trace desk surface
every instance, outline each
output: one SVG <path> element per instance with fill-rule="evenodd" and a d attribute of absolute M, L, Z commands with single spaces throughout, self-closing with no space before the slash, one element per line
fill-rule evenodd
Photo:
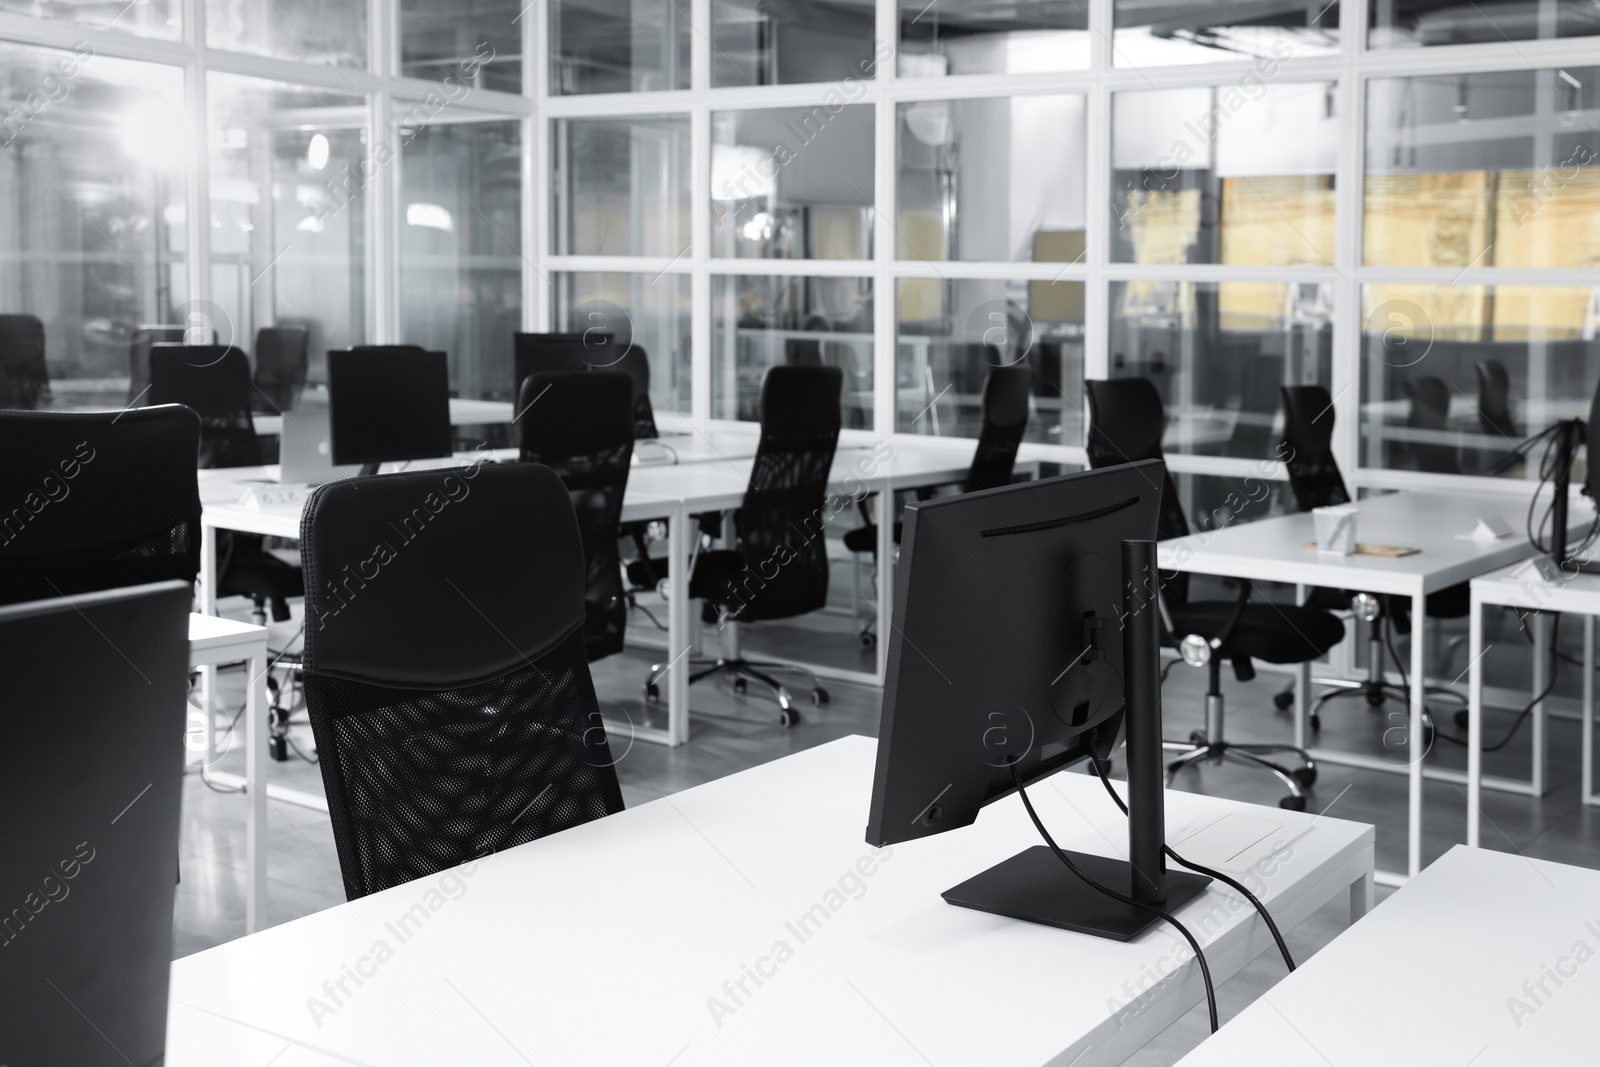
<path fill-rule="evenodd" d="M 1420 548 L 1420 553 L 1396 558 L 1355 555 L 1343 557 L 1325 556 L 1304 546 L 1316 540 L 1313 514 L 1297 513 L 1228 526 L 1160 543 L 1161 567 L 1219 575 L 1412 595 L 1417 591 L 1434 592 L 1534 554 L 1526 536 L 1528 495 L 1409 491 L 1368 498 L 1358 503 L 1357 537 L 1360 542 Z M 1483 542 L 1457 539 L 1470 532 L 1480 518 L 1499 517 L 1509 525 L 1513 534 L 1497 541 Z M 1588 527 L 1581 507 L 1572 511 L 1572 528 L 1575 532 Z"/>
<path fill-rule="evenodd" d="M 1183 1067 L 1280 1067 L 1284 1064 L 1389 1065 L 1447 1064 L 1498 1067 L 1595 1062 L 1596 1036 L 1594 1013 L 1600 990 L 1600 872 L 1459 845 L 1432 864 L 1183 1059 Z M 1569 973 L 1545 978 L 1559 968 Z"/>
<path fill-rule="evenodd" d="M 922 1054 L 950 1064 L 1115 1063 L 1204 995 L 1186 946 L 1164 929 L 1125 945 L 948 906 L 938 892 L 1038 841 L 1016 798 L 996 803 L 972 827 L 877 853 L 863 842 L 876 745 L 851 736 L 496 855 L 465 873 L 449 872 L 339 906 L 178 961 L 172 969 L 168 1067 L 254 1062 L 413 1065 L 639 1064 L 646 1065 L 869 1063 L 926 1067 Z M 1371 827 L 1183 793 L 1168 793 L 1169 828 L 1232 811 L 1313 828 L 1287 848 L 1261 894 L 1287 928 L 1371 870 Z M 1108 855 L 1125 850 L 1126 824 L 1092 777 L 1067 772 L 1036 788 L 1036 804 L 1063 844 Z M 1214 888 L 1181 911 L 1205 943 L 1219 982 L 1271 943 L 1249 906 Z M 1163 965 L 1176 973 L 1129 1001 L 1125 985 Z M 364 976 L 336 989 L 347 968 Z"/>

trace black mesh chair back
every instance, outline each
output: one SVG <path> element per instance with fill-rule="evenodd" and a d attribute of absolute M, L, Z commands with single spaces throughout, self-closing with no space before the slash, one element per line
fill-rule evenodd
<path fill-rule="evenodd" d="M 201 511 L 195 463 L 200 437 L 199 419 L 192 411 L 174 405 L 115 412 L 0 412 L 0 499 L 7 510 L 0 514 L 0 603 L 12 603 L 175 579 L 193 583 L 199 567 L 199 522 Z"/>
<path fill-rule="evenodd" d="M 524 382 L 518 404 L 520 432 L 520 460 L 550 466 L 567 486 L 578 523 L 585 559 L 585 652 L 590 662 L 622 651 L 627 613 L 619 547 L 620 521 L 633 449 L 632 382 L 626 374 L 615 371 L 587 372 L 570 371 L 533 374 Z"/>
<path fill-rule="evenodd" d="M 183 404 L 199 414 L 202 426 L 198 466 L 205 469 L 259 465 L 264 462 L 252 418 L 251 397 L 253 390 L 248 359 L 237 347 L 216 345 L 196 346 L 160 342 L 151 347 L 149 402 L 153 404 Z"/>
<path fill-rule="evenodd" d="M 128 401 L 130 406 L 146 402 L 146 392 L 150 382 L 150 355 L 152 346 L 157 343 L 182 343 L 185 339 L 186 327 L 175 325 L 144 325 L 136 328 L 130 342 L 129 358 L 130 382 Z"/>
<path fill-rule="evenodd" d="M 619 811 L 623 803 L 584 652 L 584 557 L 568 491 L 554 472 L 540 465 L 519 463 L 380 475 L 325 484 L 315 491 L 303 513 L 301 539 L 308 614 L 304 650 L 305 693 L 347 895 L 353 899 Z"/>
<path fill-rule="evenodd" d="M 1448 431 L 1449 389 L 1441 378 L 1427 376 L 1405 382 L 1405 392 L 1410 401 L 1410 409 L 1406 424 L 1407 428 L 1426 431 L 1443 432 Z M 1455 445 L 1430 442 L 1411 442 L 1409 448 L 1419 470 L 1437 473 L 1461 473 L 1457 449 Z"/>
<path fill-rule="evenodd" d="M 1130 377 L 1106 380 L 1085 380 L 1090 422 L 1087 438 L 1087 452 L 1091 468 L 1097 469 L 1149 459 L 1164 459 L 1162 440 L 1165 429 L 1164 405 L 1155 385 L 1147 379 Z M 1166 472 L 1163 477 L 1157 535 L 1161 540 L 1188 535 L 1190 530 L 1170 474 Z M 1188 575 L 1182 571 L 1162 577 L 1163 592 L 1169 604 L 1180 605 L 1188 602 Z"/>
<path fill-rule="evenodd" d="M 1475 367 L 1478 383 L 1478 400 L 1477 407 L 1481 425 L 1485 433 L 1502 436 L 1512 443 L 1519 441 L 1522 436 L 1511 410 L 1510 384 L 1508 371 L 1504 364 L 1496 360 L 1485 360 L 1477 363 Z"/>
<path fill-rule="evenodd" d="M 786 366 L 819 367 L 824 365 L 820 340 L 800 338 L 789 338 L 784 341 Z"/>
<path fill-rule="evenodd" d="M 990 368 L 985 385 L 982 403 L 983 420 L 973 460 L 963 485 L 964 493 L 1002 486 L 1009 483 L 1012 477 L 1016 456 L 1027 427 L 1032 376 L 1030 365 L 1020 361 L 1007 366 Z"/>
<path fill-rule="evenodd" d="M 738 615 L 742 621 L 785 618 L 817 610 L 826 605 L 829 573 L 824 533 L 827 519 L 827 487 L 841 424 L 842 373 L 836 367 L 781 366 L 768 369 L 760 396 L 761 433 L 747 491 L 735 519 L 739 550 L 748 573 L 759 575 L 761 584 Z"/>
<path fill-rule="evenodd" d="M 1284 416 L 1284 433 L 1281 452 L 1298 510 L 1303 512 L 1317 508 L 1349 503 L 1351 499 L 1336 462 L 1331 445 L 1335 416 L 1333 402 L 1327 390 L 1320 385 L 1280 386 Z"/>
<path fill-rule="evenodd" d="M 278 326 L 259 329 L 256 336 L 253 408 L 266 413 L 280 413 L 295 409 L 308 377 L 308 328 L 304 326 Z"/>
<path fill-rule="evenodd" d="M 48 385 L 48 373 L 45 358 L 45 336 L 42 322 L 36 316 L 21 314 L 0 315 L 0 409 L 35 410 Z"/>
<path fill-rule="evenodd" d="M 625 373 L 630 379 L 632 390 L 631 406 L 633 425 L 633 439 L 638 440 L 654 439 L 660 436 L 654 417 L 651 399 L 651 373 L 648 355 L 645 349 L 635 344 L 631 344 L 612 369 Z"/>

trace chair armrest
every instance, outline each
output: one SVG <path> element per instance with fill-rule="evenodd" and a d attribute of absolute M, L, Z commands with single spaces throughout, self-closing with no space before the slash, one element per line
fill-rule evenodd
<path fill-rule="evenodd" d="M 1253 587 L 1249 581 L 1240 579 L 1223 579 L 1230 582 L 1237 582 L 1239 587 L 1235 603 L 1229 615 L 1216 635 L 1209 639 L 1213 648 L 1219 648 L 1225 643 L 1240 620 L 1249 602 Z"/>

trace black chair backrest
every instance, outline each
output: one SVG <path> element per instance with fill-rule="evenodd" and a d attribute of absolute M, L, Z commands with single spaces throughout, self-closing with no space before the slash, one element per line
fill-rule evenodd
<path fill-rule="evenodd" d="M 567 371 L 531 375 L 524 383 L 519 401 L 520 460 L 550 466 L 567 486 L 577 519 L 585 557 L 586 653 L 590 662 L 622 651 L 627 613 L 619 549 L 620 521 L 633 448 L 632 383 L 626 373 Z"/>
<path fill-rule="evenodd" d="M 199 567 L 199 522 L 201 511 L 195 463 L 200 437 L 199 419 L 192 411 L 176 406 L 89 413 L 0 411 L 0 499 L 7 510 L 0 512 L 0 603 L 12 603 L 175 579 L 193 583 Z"/>
<path fill-rule="evenodd" d="M 824 365 L 820 340 L 800 338 L 789 338 L 784 341 L 786 366 L 819 367 Z"/>
<path fill-rule="evenodd" d="M 151 346 L 149 404 L 183 404 L 199 414 L 202 427 L 198 466 L 204 469 L 260 465 L 263 461 L 259 441 L 254 429 L 251 399 L 253 389 L 248 358 L 236 347 L 215 345 L 197 346 L 159 342 Z"/>
<path fill-rule="evenodd" d="M 48 373 L 45 358 L 45 336 L 42 322 L 35 316 L 23 314 L 0 315 L 0 409 L 35 410 L 41 395 L 48 386 Z"/>
<path fill-rule="evenodd" d="M 986 380 L 982 402 L 983 421 L 973 459 L 963 486 L 963 491 L 969 492 L 1002 486 L 1010 482 L 1017 454 L 1028 424 L 1032 371 L 1026 362 L 1019 361 L 1010 365 L 991 367 Z"/>
<path fill-rule="evenodd" d="M 1504 436 L 1512 442 L 1520 441 L 1521 435 L 1511 409 L 1509 374 L 1504 364 L 1497 360 L 1485 360 L 1476 363 L 1475 368 L 1478 381 L 1478 401 L 1477 406 L 1481 425 L 1485 433 Z"/>
<path fill-rule="evenodd" d="M 152 345 L 158 343 L 180 343 L 185 340 L 186 328 L 180 325 L 143 325 L 135 329 L 130 342 L 129 358 L 130 382 L 128 401 L 130 407 L 146 401 L 145 394 L 150 382 L 150 354 Z"/>
<path fill-rule="evenodd" d="M 1406 423 L 1407 428 L 1429 431 L 1443 432 L 1448 430 L 1448 415 L 1450 403 L 1449 389 L 1441 378 L 1426 376 L 1407 381 L 1404 387 L 1411 404 Z M 1409 448 L 1419 470 L 1437 473 L 1461 473 L 1457 447 L 1449 444 L 1426 442 L 1411 442 Z"/>
<path fill-rule="evenodd" d="M 631 343 L 613 368 L 628 375 L 632 386 L 632 401 L 633 437 L 637 440 L 658 438 L 659 434 L 655 421 L 651 399 L 651 371 L 646 349 Z"/>
<path fill-rule="evenodd" d="M 1085 380 L 1090 422 L 1087 438 L 1087 451 L 1091 468 L 1097 469 L 1149 459 L 1164 459 L 1162 440 L 1165 429 L 1164 405 L 1155 385 L 1147 379 L 1130 377 L 1105 380 Z M 1188 535 L 1190 530 L 1170 474 L 1164 473 L 1157 536 L 1161 540 Z M 1182 571 L 1162 577 L 1163 591 L 1170 604 L 1183 604 L 1188 602 L 1188 575 Z"/>
<path fill-rule="evenodd" d="M 1348 503 L 1351 499 L 1336 462 L 1331 445 L 1335 416 L 1332 398 L 1324 387 L 1318 385 L 1280 386 L 1284 416 L 1284 434 L 1280 452 L 1299 511 Z"/>
<path fill-rule="evenodd" d="M 737 617 L 742 620 L 787 618 L 822 608 L 826 603 L 829 573 L 824 533 L 828 521 L 827 486 L 840 432 L 842 375 L 838 368 L 782 365 L 767 370 L 760 397 L 761 433 L 747 491 L 735 520 L 739 549 L 751 578 L 749 596 Z"/>
<path fill-rule="evenodd" d="M 548 467 L 519 463 L 380 475 L 325 484 L 315 491 L 303 513 L 301 539 L 307 606 L 304 658 L 305 691 L 347 895 L 353 899 L 619 811 L 623 803 L 584 652 L 584 563 L 581 539 L 566 487 Z"/>
<path fill-rule="evenodd" d="M 277 413 L 293 410 L 297 405 L 308 376 L 308 328 L 304 326 L 278 326 L 259 329 L 256 339 L 253 406 L 260 410 Z"/>

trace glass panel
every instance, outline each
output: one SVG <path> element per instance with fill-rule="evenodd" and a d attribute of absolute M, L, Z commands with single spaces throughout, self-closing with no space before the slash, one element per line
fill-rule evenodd
<path fill-rule="evenodd" d="M 1600 298 L 1591 287 L 1377 284 L 1364 286 L 1362 442 L 1364 465 L 1383 468 L 1538 478 L 1537 464 L 1517 462 L 1511 446 L 1565 418 L 1586 418 L 1600 371 L 1600 341 L 1593 339 L 1600 320 Z"/>
<path fill-rule="evenodd" d="M 524 6 L 511 0 L 480 0 L 466 8 L 453 0 L 402 0 L 400 18 L 401 75 L 441 82 L 446 97 L 459 104 L 461 87 L 522 93 L 521 25 L 518 17 Z"/>
<path fill-rule="evenodd" d="M 893 55 L 892 47 L 874 48 L 875 12 L 872 4 L 840 3 L 833 0 L 712 0 L 712 86 L 750 86 L 832 81 L 841 83 L 836 90 L 857 98 L 860 94 L 859 79 L 874 77 L 878 63 Z"/>
<path fill-rule="evenodd" d="M 1061 95 L 920 102 L 899 105 L 899 214 L 896 255 L 901 259 L 1047 262 L 1078 262 L 1083 258 L 1085 242 L 1085 99 L 1079 95 Z"/>
<path fill-rule="evenodd" d="M 1297 506 L 1287 481 L 1271 481 L 1264 477 L 1204 475 L 1173 471 L 1171 475 L 1179 504 L 1192 530 L 1215 530 L 1240 522 L 1248 522 L 1295 512 Z M 1213 599 L 1231 602 L 1237 598 L 1237 589 L 1220 579 L 1196 574 L 1191 589 L 1191 600 Z M 1252 602 L 1295 603 L 1295 587 L 1278 583 L 1253 582 Z"/>
<path fill-rule="evenodd" d="M 120 406 L 129 400 L 130 343 L 139 324 L 190 323 L 185 258 L 185 161 L 191 146 L 184 134 L 182 73 L 177 68 L 0 43 L 0 85 L 5 86 L 5 119 L 0 128 L 0 313 L 33 315 L 43 323 L 49 390 L 35 398 L 32 385 L 11 398 L 13 405 L 67 408 Z"/>
<path fill-rule="evenodd" d="M 368 65 L 368 3 L 364 0 L 220 0 L 206 0 L 206 43 L 212 47 L 331 66 L 365 70 Z"/>
<path fill-rule="evenodd" d="M 1079 0 L 1031 0 L 1025 3 L 975 4 L 930 3 L 926 0 L 899 0 L 901 44 L 897 69 L 900 77 L 931 77 L 978 73 L 1016 73 L 1088 69 L 1090 62 L 1090 37 L 1087 27 L 1087 5 Z"/>
<path fill-rule="evenodd" d="M 1506 0 L 1482 5 L 1465 0 L 1369 0 L 1369 48 L 1409 48 L 1468 43 L 1488 43 L 1591 35 L 1600 33 L 1600 8 L 1584 0 Z"/>
<path fill-rule="evenodd" d="M 657 416 L 691 413 L 691 278 L 681 274 L 603 273 L 567 273 L 555 275 L 556 294 L 552 328 L 563 331 L 578 331 L 597 328 L 610 332 L 619 343 L 645 352 L 651 368 L 651 405 Z"/>
<path fill-rule="evenodd" d="M 977 438 L 982 422 L 982 397 L 989 367 L 1026 362 L 1033 371 L 1033 398 L 1026 440 L 1055 444 L 1081 445 L 1083 437 L 1084 283 L 1077 281 L 1037 281 L 902 279 L 898 280 L 898 328 L 895 429 L 899 432 L 966 438 Z"/>
<path fill-rule="evenodd" d="M 1112 240 L 1114 262 L 1332 266 L 1335 256 L 1335 161 L 1338 132 L 1333 83 L 1269 84 L 1251 74 L 1232 84 L 1213 87 L 1117 93 L 1113 102 Z"/>
<path fill-rule="evenodd" d="M 182 18 L 183 0 L 0 0 L 0 12 L 70 23 L 79 26 L 117 30 L 141 37 L 177 39 L 182 36 L 183 22 Z"/>
<path fill-rule="evenodd" d="M 689 250 L 691 205 L 689 197 L 690 125 L 688 117 L 556 120 L 551 131 L 556 167 L 552 211 L 552 249 L 558 254 L 583 254 L 681 256 Z"/>
<path fill-rule="evenodd" d="M 1600 66 L 1565 70 L 1530 70 L 1373 80 L 1368 86 L 1364 254 L 1366 263 L 1401 266 L 1593 267 L 1600 263 L 1600 177 L 1592 117 L 1600 106 Z"/>
<path fill-rule="evenodd" d="M 712 255 L 737 258 L 868 259 L 872 257 L 872 199 L 874 186 L 873 109 L 868 105 L 829 107 L 817 106 L 718 112 L 712 114 Z"/>
<path fill-rule="evenodd" d="M 326 351 L 365 342 L 368 290 L 365 263 L 367 216 L 366 187 L 393 158 L 387 146 L 367 156 L 366 98 L 302 88 L 240 76 L 211 74 L 208 79 L 211 220 L 212 298 L 232 325 L 236 342 L 253 353 L 255 333 L 264 326 L 306 325 L 312 381 L 325 381 Z"/>
<path fill-rule="evenodd" d="M 1273 455 L 1279 437 L 1282 385 L 1322 383 L 1330 381 L 1333 286 L 1327 283 L 1189 282 L 1141 280 L 1110 283 L 1111 377 L 1144 377 L 1154 382 L 1165 401 L 1168 425 L 1163 441 L 1166 452 L 1262 459 Z"/>
<path fill-rule="evenodd" d="M 1256 57 L 1263 76 L 1271 78 L 1260 62 L 1336 54 L 1339 49 L 1340 3 L 1304 3 L 1293 0 L 1269 0 L 1248 4 L 1200 4 L 1179 0 L 1114 0 L 1113 64 L 1130 67 L 1236 61 Z"/>
<path fill-rule="evenodd" d="M 520 231 L 520 121 L 508 120 L 401 128 L 400 341 L 449 353 L 452 395 L 477 399 L 511 399 L 512 335 L 522 327 Z"/>
<path fill-rule="evenodd" d="M 871 428 L 873 420 L 873 296 L 871 279 L 788 276 L 719 276 L 713 278 L 712 418 L 757 421 L 760 389 L 768 368 L 785 363 L 819 363 L 840 368 L 843 374 L 843 427 Z"/>
<path fill-rule="evenodd" d="M 551 0 L 551 92 L 556 95 L 689 89 L 691 36 L 687 4 L 677 0 L 633 0 L 624 4 L 597 4 L 592 0 Z"/>

